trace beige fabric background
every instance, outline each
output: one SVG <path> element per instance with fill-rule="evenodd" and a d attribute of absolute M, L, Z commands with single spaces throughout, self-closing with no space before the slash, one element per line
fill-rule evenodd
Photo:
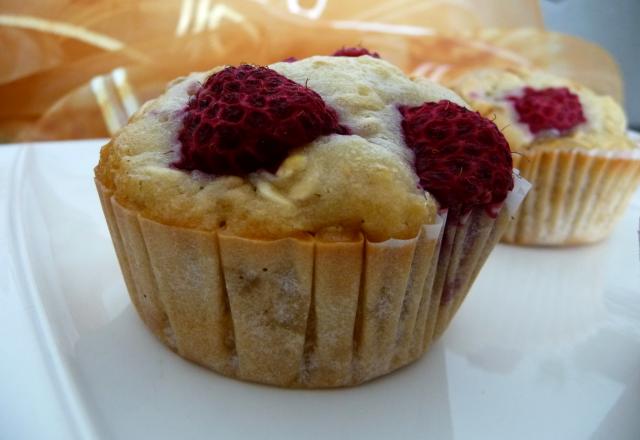
<path fill-rule="evenodd" d="M 486 65 L 527 65 L 554 71 L 574 78 L 619 99 L 623 93 L 618 69 L 611 57 L 602 49 L 579 39 L 544 31 L 540 12 L 536 0 L 505 2 L 498 0 L 427 1 L 423 0 L 165 0 L 107 0 L 88 2 L 73 0 L 45 0 L 37 2 L 8 0 L 0 8 L 0 142 L 106 137 L 116 131 L 143 102 L 161 92 L 168 81 L 177 76 L 218 65 L 245 62 L 264 64 L 287 58 L 331 53 L 343 45 L 363 45 L 376 51 L 408 72 L 436 79 L 456 75 L 469 68 Z"/>

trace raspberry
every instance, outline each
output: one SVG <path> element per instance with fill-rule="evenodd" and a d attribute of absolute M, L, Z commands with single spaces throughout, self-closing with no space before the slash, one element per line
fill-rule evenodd
<path fill-rule="evenodd" d="M 403 117 L 402 126 L 406 143 L 414 151 L 416 171 L 420 179 L 420 186 L 429 192 L 436 198 L 443 208 L 454 208 L 466 211 L 476 206 L 488 207 L 492 204 L 502 203 L 513 186 L 511 153 L 507 141 L 494 123 L 478 114 L 447 100 L 436 102 L 428 102 L 416 107 L 400 106 L 399 111 Z"/>
<path fill-rule="evenodd" d="M 534 135 L 541 132 L 556 130 L 560 135 L 565 134 L 581 123 L 586 122 L 578 96 L 565 87 L 537 89 L 526 87 L 522 96 L 510 96 L 506 98 L 512 102 L 519 116 L 519 122 L 527 124 L 530 130 Z"/>
<path fill-rule="evenodd" d="M 320 136 L 334 133 L 347 134 L 349 130 L 339 124 L 336 112 L 327 106 L 318 94 L 268 68 L 249 65 L 242 65 L 238 67 L 229 67 L 210 76 L 187 106 L 179 139 L 181 146 L 181 157 L 173 166 L 186 170 L 197 170 L 216 175 L 244 175 L 262 168 L 274 173 L 291 150 L 309 143 Z"/>
<path fill-rule="evenodd" d="M 343 57 L 358 57 L 368 55 L 374 58 L 381 58 L 377 52 L 371 52 L 367 49 L 362 47 L 342 47 L 342 48 L 333 53 L 332 56 Z"/>

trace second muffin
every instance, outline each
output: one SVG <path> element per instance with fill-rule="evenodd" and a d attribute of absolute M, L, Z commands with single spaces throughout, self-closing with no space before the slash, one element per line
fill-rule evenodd
<path fill-rule="evenodd" d="M 640 183 L 640 151 L 627 135 L 625 115 L 620 107 L 612 98 L 599 95 L 587 88 L 568 80 L 546 73 L 521 69 L 485 69 L 468 73 L 453 83 L 453 88 L 485 117 L 492 118 L 505 135 L 514 153 L 514 166 L 533 186 L 515 221 L 502 239 L 506 242 L 530 245 L 568 245 L 595 242 L 606 238 L 625 210 L 629 200 Z"/>

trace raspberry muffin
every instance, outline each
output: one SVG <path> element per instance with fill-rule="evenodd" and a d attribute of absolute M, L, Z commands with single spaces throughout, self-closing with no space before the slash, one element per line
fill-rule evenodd
<path fill-rule="evenodd" d="M 452 86 L 475 109 L 486 117 L 492 118 L 507 138 L 514 153 L 514 166 L 532 185 L 532 190 L 515 220 L 503 238 L 507 242 L 531 245 L 568 245 L 595 242 L 606 238 L 623 213 L 640 181 L 640 156 L 637 146 L 627 137 L 625 116 L 619 105 L 610 97 L 602 96 L 579 84 L 545 73 L 518 69 L 506 70 L 487 69 L 469 73 L 457 80 Z"/>
<path fill-rule="evenodd" d="M 131 299 L 145 323 L 161 341 L 185 358 L 231 377 L 286 387 L 332 387 L 352 385 L 386 374 L 419 358 L 448 325 L 494 245 L 502 235 L 526 191 L 526 182 L 512 174 L 512 161 L 507 142 L 492 122 L 467 109 L 465 102 L 448 89 L 427 81 L 410 79 L 388 62 L 367 55 L 351 57 L 322 56 L 261 66 L 222 67 L 175 80 L 161 97 L 147 103 L 104 148 L 96 171 L 96 183 Z"/>

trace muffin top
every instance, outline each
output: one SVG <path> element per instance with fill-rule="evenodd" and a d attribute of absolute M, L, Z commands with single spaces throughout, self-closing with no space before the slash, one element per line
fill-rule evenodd
<path fill-rule="evenodd" d="M 576 148 L 614 150 L 628 150 L 636 148 L 626 135 L 627 122 L 623 110 L 611 97 L 597 94 L 588 88 L 566 79 L 543 72 L 520 69 L 483 69 L 470 72 L 455 80 L 451 85 L 472 107 L 486 117 L 491 118 L 504 133 L 513 151 L 523 152 L 531 149 L 548 148 Z"/>
<path fill-rule="evenodd" d="M 390 63 L 370 56 L 347 57 L 317 56 L 293 62 L 283 62 L 264 67 L 250 66 L 222 67 L 176 79 L 161 97 L 146 103 L 102 150 L 95 177 L 113 192 L 118 202 L 151 219 L 170 225 L 208 230 L 221 229 L 242 237 L 272 239 L 309 233 L 348 237 L 361 232 L 371 241 L 415 237 L 423 224 L 434 224 L 438 209 L 460 201 L 467 207 L 500 203 L 512 187 L 510 155 L 504 139 L 490 122 L 466 108 L 466 103 L 451 90 L 422 79 L 411 79 Z M 458 150 L 417 160 L 429 148 L 422 133 L 407 129 L 424 126 L 426 112 L 436 112 L 437 118 L 478 123 L 471 135 L 490 141 L 486 160 L 471 165 L 459 158 L 468 143 L 452 142 Z M 451 135 L 459 142 L 465 138 L 450 129 L 434 133 L 440 146 Z M 494 160 L 489 156 L 497 148 L 502 166 L 486 169 Z M 443 187 L 460 188 L 435 201 Z M 442 155 L 440 162 L 429 160 Z"/>

